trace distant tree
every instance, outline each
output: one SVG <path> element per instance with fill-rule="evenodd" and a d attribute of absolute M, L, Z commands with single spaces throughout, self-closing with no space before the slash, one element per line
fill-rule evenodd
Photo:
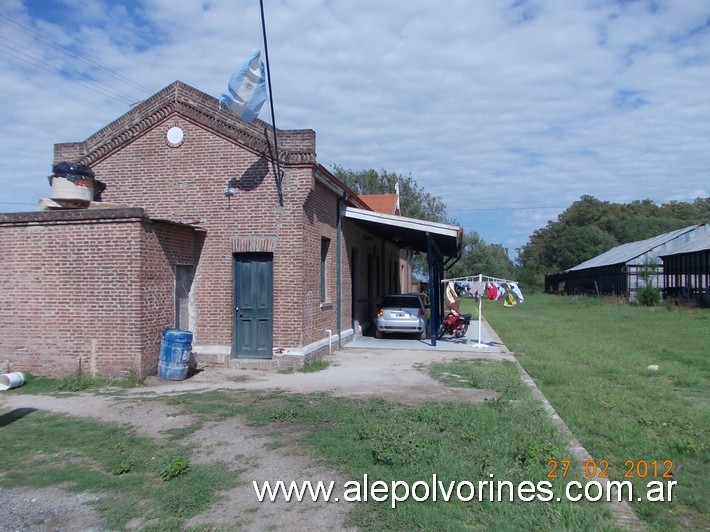
<path fill-rule="evenodd" d="M 616 215 L 614 208 L 609 202 L 600 201 L 593 197 L 588 195 L 584 195 L 577 201 L 572 204 L 569 208 L 559 215 L 558 222 L 564 226 L 577 226 L 579 227 L 593 225 L 601 219 L 607 217 Z"/>
<path fill-rule="evenodd" d="M 598 255 L 617 245 L 616 239 L 598 227 L 593 225 L 568 226 L 559 231 L 551 246 L 552 257 L 554 261 L 552 265 L 554 270 L 562 270 L 572 267 Z"/>
<path fill-rule="evenodd" d="M 689 220 L 694 219 L 702 214 L 697 210 L 697 202 L 701 200 L 696 200 L 696 205 L 684 202 L 672 201 L 661 206 L 661 211 L 664 217 L 682 220 Z"/>
<path fill-rule="evenodd" d="M 527 284 L 538 287 L 544 286 L 542 276 L 546 272 L 555 271 L 553 252 L 553 244 L 562 227 L 559 223 L 549 221 L 545 227 L 534 231 L 530 237 L 527 244 L 517 250 L 516 266 L 519 268 L 521 277 L 526 279 Z"/>
<path fill-rule="evenodd" d="M 617 245 L 649 238 L 680 228 L 699 223 L 710 223 L 710 198 L 698 198 L 692 203 L 672 202 L 659 206 L 650 200 L 638 200 L 622 205 L 598 200 L 591 196 L 583 196 L 560 215 L 556 221 L 549 221 L 546 226 L 533 232 L 526 245 L 518 249 L 516 264 L 520 271 L 519 280 L 531 286 L 543 286 L 545 273 L 558 271 L 569 268 L 606 251 Z"/>
<path fill-rule="evenodd" d="M 642 263 L 639 272 L 639 278 L 643 286 L 637 289 L 636 293 L 637 303 L 644 306 L 655 306 L 661 303 L 661 290 L 657 287 L 653 286 L 653 280 L 659 267 L 659 263 L 656 259 L 649 258 Z"/>
<path fill-rule="evenodd" d="M 660 207 L 650 200 L 646 199 L 644 200 L 636 200 L 627 204 L 626 208 L 630 210 L 634 217 L 658 217 L 660 212 Z"/>
<path fill-rule="evenodd" d="M 696 214 L 696 218 L 700 221 L 698 222 L 710 223 L 710 198 L 698 198 L 694 201 L 693 206 Z"/>
<path fill-rule="evenodd" d="M 419 186 L 411 176 L 404 176 L 384 170 L 377 171 L 372 169 L 359 171 L 354 171 L 335 165 L 333 169 L 333 175 L 359 194 L 395 194 L 395 185 L 399 182 L 400 194 L 400 208 L 402 216 L 443 223 L 453 223 L 448 217 L 445 204 L 440 197 L 432 195 Z"/>
<path fill-rule="evenodd" d="M 481 274 L 513 280 L 516 276 L 515 266 L 508 256 L 507 250 L 498 244 L 488 244 L 475 232 L 464 234 L 462 248 L 462 258 L 447 271 L 446 276 L 452 278 L 469 276 Z"/>
<path fill-rule="evenodd" d="M 691 224 L 690 222 L 675 218 L 665 218 L 657 216 L 652 216 L 642 215 L 630 219 L 624 222 L 619 233 L 616 236 L 620 243 L 632 242 L 647 239 L 680 228 L 685 227 Z"/>
<path fill-rule="evenodd" d="M 352 189 L 358 194 L 395 194 L 395 185 L 399 182 L 400 196 L 400 211 L 402 216 L 440 223 L 454 223 L 448 217 L 445 204 L 440 197 L 432 195 L 419 186 L 411 176 L 404 176 L 382 170 L 378 172 L 372 169 L 359 171 L 348 170 L 336 165 L 333 170 L 333 175 Z M 425 256 L 420 254 L 414 257 L 412 266 L 417 275 L 424 277 L 428 277 L 428 264 Z"/>

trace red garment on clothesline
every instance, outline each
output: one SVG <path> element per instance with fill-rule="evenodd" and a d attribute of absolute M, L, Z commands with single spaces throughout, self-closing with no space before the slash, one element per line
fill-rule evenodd
<path fill-rule="evenodd" d="M 497 288 L 493 285 L 489 284 L 486 289 L 486 294 L 489 300 L 494 300 L 497 298 L 498 292 Z"/>

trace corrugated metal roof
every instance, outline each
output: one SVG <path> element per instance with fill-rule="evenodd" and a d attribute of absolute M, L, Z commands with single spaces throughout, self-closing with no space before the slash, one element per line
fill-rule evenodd
<path fill-rule="evenodd" d="M 699 228 L 704 228 L 704 224 L 699 224 L 676 230 L 644 240 L 623 244 L 571 268 L 566 271 L 574 271 L 618 264 L 624 263 L 628 263 L 657 248 L 661 248 L 657 255 L 665 254 L 666 250 L 662 249 L 664 245 L 683 235 Z M 682 246 L 686 243 L 680 243 Z"/>
<path fill-rule="evenodd" d="M 344 217 L 356 222 L 384 239 L 396 240 L 399 247 L 410 247 L 417 251 L 428 252 L 428 239 L 430 235 L 444 256 L 449 257 L 459 256 L 460 251 L 463 229 L 458 226 L 433 222 L 394 215 L 388 215 L 347 206 L 344 212 Z"/>
<path fill-rule="evenodd" d="M 705 233 L 707 234 L 702 235 L 690 242 L 677 248 L 670 252 L 666 253 L 660 256 L 669 256 L 684 253 L 689 253 L 710 250 L 710 233 Z"/>

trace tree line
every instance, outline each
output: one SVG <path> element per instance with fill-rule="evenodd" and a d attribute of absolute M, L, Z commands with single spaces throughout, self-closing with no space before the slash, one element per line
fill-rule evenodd
<path fill-rule="evenodd" d="M 648 199 L 622 204 L 598 200 L 592 196 L 585 195 L 571 205 L 553 221 L 549 221 L 546 226 L 533 232 L 526 244 L 518 249 L 515 263 L 510 259 L 507 250 L 499 244 L 485 242 L 475 231 L 464 233 L 462 257 L 446 273 L 447 277 L 459 277 L 482 272 L 492 276 L 519 280 L 528 289 L 544 286 L 544 274 L 568 269 L 621 244 L 647 239 L 664 233 L 699 223 L 710 223 L 710 198 L 699 198 L 691 202 L 671 201 L 660 206 Z M 449 217 L 442 199 L 427 192 L 410 176 L 403 176 L 392 172 L 371 170 L 355 171 L 336 166 L 333 173 L 340 180 L 359 194 L 390 194 L 395 192 L 395 184 L 399 182 L 401 215 L 430 221 L 457 225 L 456 220 Z M 422 274 L 426 268 L 425 262 L 414 265 Z"/>
<path fill-rule="evenodd" d="M 634 201 L 624 204 L 607 202 L 585 195 L 576 201 L 553 221 L 549 221 L 546 226 L 533 232 L 527 244 L 518 250 L 516 265 L 519 271 L 519 280 L 530 286 L 543 286 L 545 273 L 565 270 L 583 262 L 619 245 L 646 239 L 695 224 L 710 222 L 710 198 L 698 198 L 692 203 L 671 201 L 660 206 L 648 199 Z"/>

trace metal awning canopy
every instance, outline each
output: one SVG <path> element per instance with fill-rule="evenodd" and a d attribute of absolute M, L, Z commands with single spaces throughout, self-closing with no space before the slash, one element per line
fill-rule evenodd
<path fill-rule="evenodd" d="M 432 347 L 436 345 L 436 334 L 443 309 L 443 296 L 440 285 L 445 268 L 445 262 L 450 264 L 460 258 L 463 236 L 462 227 L 399 216 L 383 214 L 353 207 L 345 207 L 344 217 L 359 225 L 378 237 L 392 242 L 398 247 L 426 253 L 429 267 L 429 298 L 432 303 L 429 335 Z"/>
<path fill-rule="evenodd" d="M 391 241 L 401 248 L 410 248 L 416 251 L 427 253 L 429 247 L 427 234 L 432 239 L 441 254 L 445 257 L 459 257 L 461 249 L 463 230 L 457 226 L 427 221 L 395 215 L 389 215 L 352 207 L 345 207 L 344 217 L 353 221 L 384 240 Z"/>

